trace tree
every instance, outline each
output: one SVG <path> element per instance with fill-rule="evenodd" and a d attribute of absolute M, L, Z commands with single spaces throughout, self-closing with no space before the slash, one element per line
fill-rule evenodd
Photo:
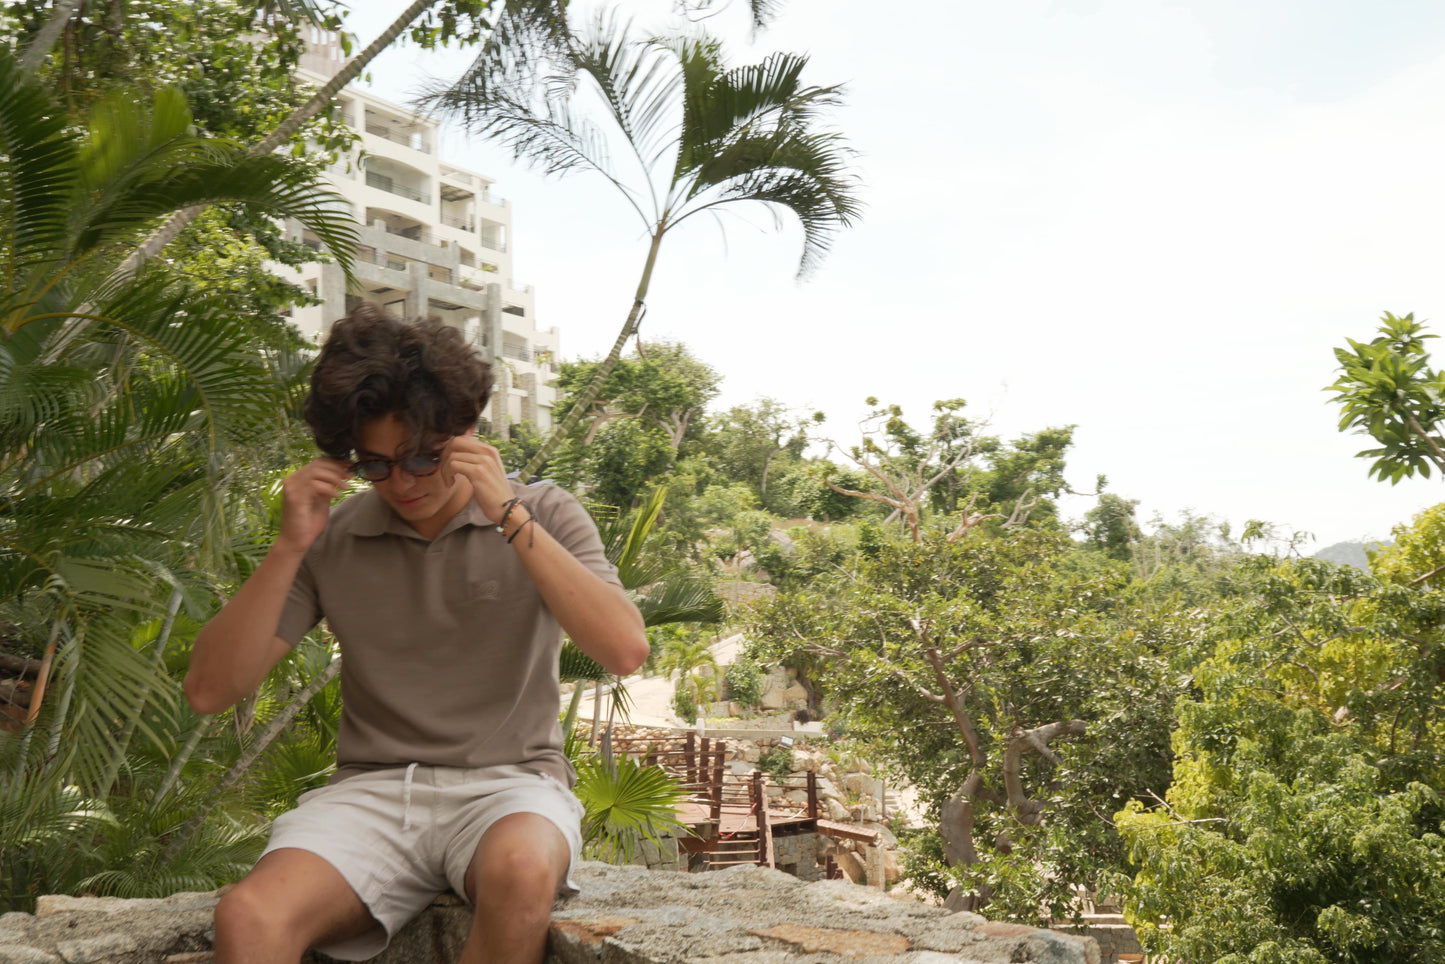
<path fill-rule="evenodd" d="M 1139 500 L 1129 500 L 1110 493 L 1100 493 L 1097 505 L 1087 512 L 1085 534 L 1088 543 L 1111 558 L 1119 560 L 1129 560 L 1132 556 L 1134 546 L 1143 535 L 1134 517 Z"/>
<path fill-rule="evenodd" d="M 809 584 L 756 603 L 749 627 L 761 659 L 801 668 L 845 718 L 850 738 L 861 740 L 918 790 L 936 824 L 943 865 L 937 869 L 955 908 L 990 906 L 990 913 L 1030 920 L 1067 914 L 1076 886 L 1096 885 L 1103 871 L 1123 865 L 1119 842 L 1097 810 L 1099 793 L 1122 801 L 1148 787 L 1162 789 L 1167 779 L 1169 707 L 1180 681 L 1168 668 L 1169 655 L 1186 629 L 1174 618 L 1152 618 L 1120 602 L 1127 574 L 1120 566 L 1081 566 L 1064 534 L 1024 529 L 997 538 L 980 535 L 952 542 L 941 532 L 926 533 L 921 541 L 886 540 Z"/>
<path fill-rule="evenodd" d="M 639 354 L 620 360 L 607 379 L 599 396 L 592 402 L 592 413 L 573 439 L 546 464 L 549 475 L 568 485 L 585 486 L 590 500 L 628 508 L 649 485 L 673 467 L 684 445 L 698 437 L 706 404 L 717 394 L 720 377 L 713 369 L 695 358 L 680 344 L 661 342 L 639 347 Z M 572 392 L 590 383 L 599 362 L 564 363 L 559 381 L 562 394 L 556 415 L 563 418 L 573 402 Z"/>
<path fill-rule="evenodd" d="M 639 346 L 632 356 L 620 359 L 591 403 L 582 445 L 590 444 L 600 429 L 609 422 L 624 418 L 635 418 L 662 431 L 674 453 L 679 452 L 685 440 L 694 439 L 707 404 L 718 395 L 721 377 L 713 368 L 698 359 L 681 343 L 658 341 Z M 558 384 L 561 396 L 553 416 L 564 418 L 572 407 L 575 393 L 590 384 L 600 361 L 563 363 Z"/>
<path fill-rule="evenodd" d="M 711 651 L 711 640 L 694 636 L 688 637 L 676 637 L 668 639 L 657 661 L 657 670 L 666 675 L 677 673 L 677 684 L 679 688 L 687 687 L 693 707 L 700 705 L 705 687 L 698 672 L 704 668 L 712 670 L 715 676 L 719 667 Z"/>
<path fill-rule="evenodd" d="M 1072 440 L 1072 425 L 1024 436 L 1009 447 L 982 433 L 983 425 L 969 421 L 960 414 L 967 402 L 960 398 L 935 401 L 933 427 L 927 434 L 907 423 L 898 405 L 879 406 L 876 397 L 865 401 L 873 409 L 860 423 L 862 443 L 846 448 L 828 438 L 829 451 L 837 450 L 871 479 L 872 488 L 847 488 L 829 480 L 828 486 L 840 494 L 886 505 L 892 509 L 885 522 L 902 521 L 916 542 L 922 541 L 922 516 L 930 504 L 950 515 L 958 511 L 959 521 L 950 538 L 956 541 L 982 522 L 998 519 L 1002 528 L 1021 526 L 1037 511 L 1051 521 L 1054 509 L 1051 499 L 1067 487 L 1063 479 L 1064 453 Z"/>
<path fill-rule="evenodd" d="M 1349 348 L 1334 349 L 1341 376 L 1329 387 L 1343 411 L 1338 428 L 1372 436 L 1381 446 L 1356 453 L 1362 458 L 1375 458 L 1369 474 L 1394 484 L 1417 473 L 1429 478 L 1431 467 L 1445 473 L 1445 439 L 1440 428 L 1445 421 L 1445 374 L 1431 368 L 1424 341 L 1437 336 L 1427 334 L 1411 313 L 1399 318 L 1387 312 L 1383 317 L 1378 336 L 1366 344 L 1347 338 Z"/>
<path fill-rule="evenodd" d="M 324 85 L 249 148 L 252 157 L 265 157 L 292 139 L 308 121 L 330 106 L 339 91 L 362 72 L 372 59 L 409 28 L 413 41 L 428 46 L 454 39 L 473 43 L 486 34 L 488 41 L 483 57 L 522 60 L 533 36 L 549 33 L 562 15 L 557 0 L 517 0 L 504 6 L 500 13 L 484 19 L 488 0 L 448 0 L 433 12 L 442 0 L 414 0 L 387 29 L 358 54 L 347 61 Z M 330 4 L 324 9 L 314 0 L 265 0 L 235 5 L 249 19 L 259 18 L 258 30 L 286 29 L 286 18 L 296 18 L 332 30 L 341 26 Z M 207 206 L 198 203 L 176 212 L 143 240 L 115 270 L 123 278 L 134 274 L 182 232 Z M 36 70 L 53 39 L 72 27 L 73 20 L 84 5 L 60 1 L 41 27 L 32 20 L 25 70 Z M 112 0 L 114 11 L 123 17 L 127 0 Z M 70 338 L 88 325 L 83 319 L 71 327 Z M 343 46 L 349 50 L 351 39 L 342 33 Z M 31 12 L 44 12 L 43 3 Z"/>
<path fill-rule="evenodd" d="M 1116 817 L 1138 871 L 1127 891 L 1127 910 L 1146 945 L 1172 959 L 1317 964 L 1384 960 L 1425 963 L 1445 956 L 1445 806 L 1439 790 L 1445 783 L 1445 604 L 1428 564 L 1442 538 L 1441 513 L 1432 511 L 1396 533 L 1400 546 L 1377 554 L 1374 576 L 1323 561 L 1252 557 L 1233 579 L 1233 599 L 1210 623 L 1205 656 L 1193 670 L 1195 694 L 1179 704 L 1173 786 L 1162 800 L 1138 799 Z"/>
<path fill-rule="evenodd" d="M 752 403 L 732 407 L 720 416 L 714 437 L 716 441 L 714 458 L 727 477 L 750 484 L 761 506 L 769 506 L 768 479 L 776 458 L 785 454 L 797 459 L 807 445 L 810 426 L 822 423 L 822 412 L 806 416 L 772 398 L 761 398 Z"/>
<path fill-rule="evenodd" d="M 586 28 L 555 37 L 559 41 L 525 64 L 500 65 L 479 60 L 459 82 L 430 96 L 430 103 L 478 133 L 506 144 L 517 157 L 556 175 L 585 169 L 599 174 L 622 193 L 645 226 L 651 240 L 633 302 L 615 343 L 554 433 L 552 445 L 568 436 L 587 411 L 640 323 L 661 245 L 668 232 L 696 216 L 733 202 L 752 201 L 796 215 L 805 233 L 799 275 L 807 274 L 825 254 L 834 235 L 858 216 L 854 179 L 844 171 L 849 152 L 840 135 L 821 127 L 822 113 L 839 102 L 839 87 L 809 87 L 800 80 L 808 58 L 779 52 L 752 66 L 728 68 L 719 43 L 705 35 L 643 39 L 608 14 L 598 14 Z M 607 136 L 591 119 L 594 106 L 615 133 L 620 155 L 636 165 L 633 179 L 614 166 Z M 529 477 L 547 456 L 544 448 L 523 471 Z"/>
<path fill-rule="evenodd" d="M 162 661 L 173 639 L 160 629 L 182 614 L 202 610 L 210 588 L 244 558 L 258 517 L 246 484 L 254 477 L 247 462 L 272 451 L 287 417 L 284 399 L 293 374 L 261 350 L 231 300 L 199 296 L 163 270 L 118 278 L 115 267 L 150 226 L 179 206 L 211 201 L 243 203 L 270 215 L 299 218 L 344 257 L 355 236 L 350 222 L 302 164 L 283 157 L 249 158 L 227 142 L 196 137 L 181 93 L 166 89 L 145 105 L 119 94 L 95 103 L 86 126 L 60 111 L 40 82 L 22 73 L 10 51 L 0 48 L 0 437 L 0 633 L 5 651 L 42 658 L 25 727 L 6 741 L 6 794 L 19 793 L 6 817 L 34 831 L 41 813 L 61 814 L 61 822 L 38 825 L 63 832 L 78 807 L 100 812 L 93 799 L 122 777 L 125 761 L 166 743 L 175 728 L 178 687 Z M 88 327 L 66 338 L 66 326 L 79 317 Z"/>
<path fill-rule="evenodd" d="M 218 505 L 226 494 L 226 453 L 265 433 L 275 423 L 278 386 L 264 358 L 251 350 L 243 324 L 220 304 L 195 298 L 160 274 L 117 280 L 112 266 L 149 222 L 194 199 L 237 201 L 303 220 L 344 254 L 355 234 L 307 171 L 282 158 L 246 159 L 223 144 L 202 141 L 189 133 L 190 118 L 178 94 L 164 91 L 149 110 L 120 96 L 97 105 L 84 139 L 6 52 L 0 52 L 0 148 L 9 161 L 1 167 L 0 266 L 5 282 L 0 304 L 0 510 L 4 536 L 0 604 L 34 606 L 37 591 L 54 600 L 50 653 L 67 644 L 55 670 L 72 679 L 82 650 L 91 656 L 85 704 L 100 715 L 68 724 L 92 754 L 106 744 L 118 696 L 152 675 L 129 662 L 128 627 L 136 615 L 152 612 L 151 588 L 188 554 L 200 562 L 225 552 L 228 537 Z M 60 331 L 84 307 L 95 336 L 59 346 Z M 122 662 L 106 666 L 105 653 Z"/>

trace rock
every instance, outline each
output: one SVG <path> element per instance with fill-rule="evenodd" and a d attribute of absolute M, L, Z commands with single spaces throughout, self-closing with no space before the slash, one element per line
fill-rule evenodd
<path fill-rule="evenodd" d="M 847 822 L 851 819 L 849 810 L 845 807 L 834 797 L 826 797 L 824 800 L 824 805 L 827 811 L 827 819 L 837 822 Z"/>
<path fill-rule="evenodd" d="M 808 694 L 806 689 L 800 684 L 795 683 L 782 691 L 780 695 L 783 707 L 794 709 L 806 708 L 808 704 Z"/>
<path fill-rule="evenodd" d="M 1098 948 L 1094 941 L 1010 924 L 991 924 L 972 914 L 956 914 L 919 902 L 898 901 L 874 889 L 839 880 L 806 883 L 777 871 L 748 864 L 717 872 L 684 874 L 583 862 L 572 873 L 582 892 L 554 905 L 547 964 L 807 964 L 863 958 L 872 964 L 941 964 L 946 961 L 997 964 L 1013 961 L 1041 964 L 1099 964 Z M 180 911 L 145 901 L 119 901 L 99 907 L 77 903 L 49 902 L 47 917 L 7 920 L 5 935 L 31 932 L 25 942 L 0 942 L 0 964 L 203 964 L 210 960 L 209 912 L 196 908 Z M 395 936 L 390 947 L 370 964 L 452 964 L 470 926 L 471 910 L 454 898 L 441 898 Z M 837 859 L 861 880 L 863 863 L 849 853 Z"/>
<path fill-rule="evenodd" d="M 59 942 L 56 949 L 67 964 L 96 964 L 136 952 L 140 948 L 137 939 L 124 931 L 100 936 Z"/>
<path fill-rule="evenodd" d="M 901 878 L 901 869 L 899 863 L 897 850 L 888 849 L 884 851 L 884 874 L 886 883 L 891 885 L 898 882 Z"/>
<path fill-rule="evenodd" d="M 2 944 L 0 948 L 0 964 L 64 964 L 63 959 L 55 954 L 22 944 Z"/>

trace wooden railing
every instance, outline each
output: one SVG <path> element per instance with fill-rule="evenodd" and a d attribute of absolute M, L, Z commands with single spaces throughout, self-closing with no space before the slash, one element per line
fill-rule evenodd
<path fill-rule="evenodd" d="M 798 774 L 773 784 L 806 789 L 807 804 L 800 807 L 769 800 L 769 777 L 756 769 L 747 775 L 734 774 L 726 768 L 727 742 L 687 733 L 676 737 L 616 739 L 612 745 L 615 753 L 660 766 L 676 779 L 687 796 L 691 818 L 699 837 L 682 845 L 691 854 L 704 854 L 709 870 L 745 863 L 774 866 L 773 825 L 781 821 L 817 820 L 819 811 L 816 774 Z"/>

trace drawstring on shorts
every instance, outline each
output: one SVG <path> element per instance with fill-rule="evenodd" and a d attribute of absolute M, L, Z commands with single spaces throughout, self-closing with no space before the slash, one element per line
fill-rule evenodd
<path fill-rule="evenodd" d="M 411 795 L 413 776 L 418 764 L 414 762 L 409 764 L 406 770 L 403 787 L 403 808 L 402 831 L 410 829 L 410 817 Z"/>

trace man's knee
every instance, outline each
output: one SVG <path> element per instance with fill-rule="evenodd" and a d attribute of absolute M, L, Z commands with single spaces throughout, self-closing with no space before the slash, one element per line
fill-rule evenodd
<path fill-rule="evenodd" d="M 285 913 L 286 908 L 275 900 L 272 894 L 269 900 L 265 889 L 250 878 L 245 878 L 222 897 L 215 910 L 216 939 L 218 944 L 241 940 L 251 944 L 269 945 L 287 942 L 291 935 Z"/>
<path fill-rule="evenodd" d="M 216 944 L 230 955 L 242 948 L 264 950 L 268 955 L 285 958 L 297 957 L 317 941 L 353 936 L 376 924 L 344 879 L 324 860 L 306 852 L 283 850 L 266 854 L 250 874 L 224 895 L 215 909 Z"/>
<path fill-rule="evenodd" d="M 560 831 L 544 818 L 526 814 L 527 820 L 503 819 L 483 840 L 478 852 L 476 866 L 476 903 L 533 905 L 549 908 L 570 863 L 570 850 Z"/>

